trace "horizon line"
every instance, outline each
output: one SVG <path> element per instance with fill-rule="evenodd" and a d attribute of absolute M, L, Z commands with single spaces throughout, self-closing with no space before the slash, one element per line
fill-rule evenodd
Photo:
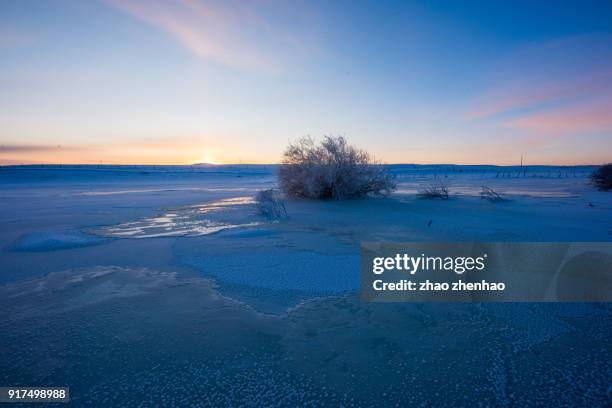
<path fill-rule="evenodd" d="M 140 163 L 32 163 L 10 164 L 0 164 L 0 167 L 18 167 L 51 166 L 65 167 L 72 166 L 103 166 L 107 167 L 112 166 L 135 166 L 186 167 L 211 167 L 234 166 L 277 166 L 283 164 L 279 162 L 272 163 L 204 163 L 178 164 Z M 393 163 L 373 163 L 376 165 L 403 165 L 426 166 L 482 166 L 505 167 L 531 167 L 535 166 L 546 167 L 599 167 L 608 163 L 596 164 L 512 164 L 499 164 L 485 163 L 473 164 L 451 163 L 417 163 L 395 162 Z"/>

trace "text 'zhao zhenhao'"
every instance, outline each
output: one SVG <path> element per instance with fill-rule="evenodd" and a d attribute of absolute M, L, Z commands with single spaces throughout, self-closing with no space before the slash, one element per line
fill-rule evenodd
<path fill-rule="evenodd" d="M 577 302 L 601 302 L 612 301 L 612 242 L 512 242 L 508 243 L 484 242 L 416 242 L 401 243 L 377 242 L 363 242 L 361 246 L 361 299 L 370 302 L 450 302 L 486 302 L 499 301 L 556 302 L 560 301 Z"/>

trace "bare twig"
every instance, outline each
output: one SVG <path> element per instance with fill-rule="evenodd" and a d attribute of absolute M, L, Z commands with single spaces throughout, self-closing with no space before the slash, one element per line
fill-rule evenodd
<path fill-rule="evenodd" d="M 497 202 L 506 201 L 502 196 L 491 188 L 487 186 L 482 186 L 482 190 L 480 194 L 481 199 L 486 199 L 493 202 Z"/>
<path fill-rule="evenodd" d="M 438 198 L 446 200 L 449 198 L 449 190 L 447 185 L 441 180 L 436 180 L 438 181 L 432 183 L 418 191 L 418 197 L 426 199 L 431 199 Z"/>

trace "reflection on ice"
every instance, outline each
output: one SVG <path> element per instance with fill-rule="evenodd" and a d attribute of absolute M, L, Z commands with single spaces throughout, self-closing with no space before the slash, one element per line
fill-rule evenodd
<path fill-rule="evenodd" d="M 208 212 L 221 210 L 225 208 L 234 206 L 254 204 L 255 202 L 253 197 L 245 196 L 247 197 L 237 197 L 220 200 L 211 203 L 194 205 L 188 208 L 193 209 L 200 213 L 208 213 Z"/>
<path fill-rule="evenodd" d="M 256 189 L 243 187 L 211 188 L 185 187 L 187 188 L 156 188 L 152 189 L 148 188 L 134 189 L 108 190 L 84 191 L 69 195 L 84 196 L 105 196 L 116 195 L 139 194 L 151 193 L 184 192 L 239 192 L 237 191 L 246 192 L 252 192 L 257 191 Z"/>
<path fill-rule="evenodd" d="M 249 205 L 255 204 L 252 197 L 235 197 L 196 205 L 179 208 L 155 217 L 150 217 L 140 220 L 92 230 L 94 234 L 105 236 L 121 238 L 145 238 L 206 235 L 228 229 L 257 226 L 261 223 L 249 218 L 253 212 Z M 210 217 L 211 213 L 216 213 L 214 217 Z"/>

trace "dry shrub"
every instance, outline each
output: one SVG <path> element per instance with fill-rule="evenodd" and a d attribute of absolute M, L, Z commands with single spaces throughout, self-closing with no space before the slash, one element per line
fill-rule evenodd
<path fill-rule="evenodd" d="M 421 198 L 428 199 L 433 199 L 438 198 L 446 200 L 449 198 L 449 190 L 447 185 L 441 180 L 436 181 L 431 183 L 427 186 L 419 190 L 417 195 Z"/>
<path fill-rule="evenodd" d="M 279 169 L 279 183 L 281 190 L 291 197 L 297 197 L 319 199 L 332 199 L 336 200 L 360 198 L 371 196 L 388 196 L 396 187 L 393 176 L 389 174 L 384 166 L 378 163 L 365 151 L 347 144 L 345 138 L 326 136 L 321 143 L 317 144 L 311 137 L 304 138 L 295 143 L 290 144 L 285 151 L 283 161 Z"/>
<path fill-rule="evenodd" d="M 506 199 L 501 196 L 501 195 L 491 188 L 487 186 L 482 186 L 482 190 L 480 194 L 481 199 L 486 199 L 493 202 L 499 202 L 506 201 Z"/>
<path fill-rule="evenodd" d="M 608 191 L 612 190 L 612 163 L 608 163 L 598 168 L 591 176 L 591 180 L 594 185 L 599 189 L 604 191 Z"/>
<path fill-rule="evenodd" d="M 260 214 L 270 219 L 279 219 L 287 217 L 287 211 L 283 200 L 278 191 L 271 189 L 259 191 L 256 195 L 255 199 L 259 215 Z"/>

